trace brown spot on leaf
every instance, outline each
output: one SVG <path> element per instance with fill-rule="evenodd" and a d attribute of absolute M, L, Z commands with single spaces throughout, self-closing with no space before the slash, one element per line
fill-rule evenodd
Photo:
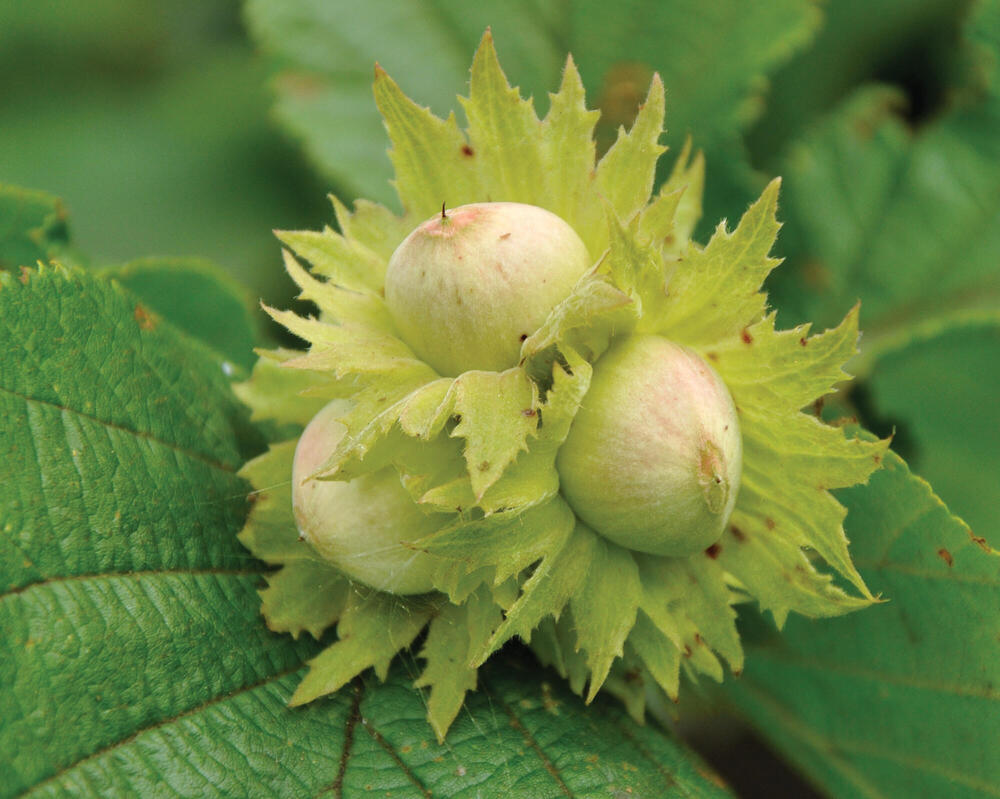
<path fill-rule="evenodd" d="M 157 325 L 157 321 L 154 315 L 150 312 L 141 304 L 136 304 L 134 311 L 134 317 L 142 330 L 153 330 Z"/>
<path fill-rule="evenodd" d="M 882 460 L 882 455 L 879 453 L 877 453 L 873 455 L 873 460 L 875 464 L 881 464 Z"/>
<path fill-rule="evenodd" d="M 532 408 L 527 408 L 522 410 L 522 415 L 530 418 L 536 416 L 537 414 L 536 410 Z"/>
<path fill-rule="evenodd" d="M 473 157 L 475 153 L 472 147 L 467 144 L 463 144 L 461 148 L 462 154 L 466 157 Z"/>
<path fill-rule="evenodd" d="M 685 644 L 684 647 L 682 655 L 686 658 L 690 658 L 693 652 L 689 645 Z"/>
<path fill-rule="evenodd" d="M 523 342 L 528 338 L 528 334 L 524 333 L 522 333 L 519 338 L 520 341 Z"/>
<path fill-rule="evenodd" d="M 734 538 L 742 542 L 747 540 L 747 534 L 735 525 L 731 525 L 730 531 Z"/>
<path fill-rule="evenodd" d="M 937 554 L 950 568 L 953 564 L 953 557 L 947 549 L 942 547 L 937 552 Z"/>
<path fill-rule="evenodd" d="M 478 465 L 478 469 L 483 472 L 489 470 L 490 466 L 490 462 L 484 460 Z"/>
<path fill-rule="evenodd" d="M 799 342 L 802 347 L 807 347 L 808 343 L 807 339 L 805 337 L 801 337 Z"/>
<path fill-rule="evenodd" d="M 502 234 L 498 237 L 502 240 L 507 240 L 511 235 L 510 231 Z"/>
<path fill-rule="evenodd" d="M 705 550 L 705 554 L 712 559 L 717 559 L 721 551 L 721 547 L 718 543 L 714 543 Z"/>
<path fill-rule="evenodd" d="M 992 551 L 986 540 L 985 537 L 977 536 L 969 529 L 969 536 L 972 541 L 978 546 L 982 549 L 987 552 Z"/>
<path fill-rule="evenodd" d="M 776 522 L 772 518 L 768 517 L 765 521 L 765 524 L 768 530 L 774 530 L 776 526 Z"/>
<path fill-rule="evenodd" d="M 715 352 L 709 352 L 705 354 L 707 355 L 708 359 L 714 362 L 717 362 L 719 358 L 718 354 Z"/>
<path fill-rule="evenodd" d="M 747 328 L 744 328 L 741 332 L 741 339 L 745 344 L 749 345 L 753 343 L 753 337 Z"/>

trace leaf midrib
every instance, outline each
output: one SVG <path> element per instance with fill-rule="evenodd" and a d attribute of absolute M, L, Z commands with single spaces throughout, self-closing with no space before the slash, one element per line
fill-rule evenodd
<path fill-rule="evenodd" d="M 201 453 L 196 452 L 148 433 L 130 428 L 86 413 L 80 410 L 39 398 L 30 396 L 4 386 L 0 386 L 0 391 L 22 400 L 28 404 L 33 404 L 54 409 L 94 423 L 106 429 L 124 433 L 139 439 L 148 441 L 215 469 L 231 474 L 236 473 L 237 467 L 211 458 Z"/>

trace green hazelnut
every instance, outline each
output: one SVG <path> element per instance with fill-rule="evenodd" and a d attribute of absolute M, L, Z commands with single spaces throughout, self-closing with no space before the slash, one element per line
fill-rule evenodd
<path fill-rule="evenodd" d="M 348 407 L 344 401 L 334 401 L 318 413 L 305 429 L 296 448 L 292 470 L 293 512 L 300 534 L 320 555 L 352 579 L 379 590 L 399 594 L 416 594 L 431 591 L 434 562 L 430 555 L 404 547 L 400 542 L 416 540 L 438 529 L 440 522 L 422 512 L 401 484 L 397 472 L 391 466 L 346 482 L 310 479 L 331 455 L 346 430 L 338 420 Z"/>
<path fill-rule="evenodd" d="M 592 382 L 559 455 L 557 466 L 563 493 L 579 517 L 603 536 L 629 549 L 660 555 L 685 556 L 707 548 L 720 538 L 734 506 L 741 478 L 742 444 L 738 417 L 732 398 L 718 374 L 695 352 L 656 335 L 631 336 L 615 343 L 594 365 Z"/>
<path fill-rule="evenodd" d="M 500 202 L 467 205 L 448 210 L 419 225 L 399 246 L 389 261 L 385 284 L 386 302 L 400 335 L 413 351 L 442 375 L 455 376 L 469 370 L 501 371 L 517 365 L 522 341 L 542 324 L 552 309 L 565 297 L 592 263 L 585 246 L 575 231 L 557 215 L 539 207 L 518 203 Z"/>

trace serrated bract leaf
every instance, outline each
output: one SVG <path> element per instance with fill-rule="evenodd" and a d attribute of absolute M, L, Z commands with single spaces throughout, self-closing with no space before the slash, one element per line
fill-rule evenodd
<path fill-rule="evenodd" d="M 704 250 L 693 245 L 676 265 L 668 283 L 669 298 L 664 311 L 656 321 L 658 332 L 688 346 L 707 346 L 736 335 L 762 318 L 765 310 L 765 297 L 759 290 L 765 278 L 779 262 L 768 257 L 779 228 L 775 215 L 780 180 L 771 183 L 760 198 L 745 213 L 736 229 L 729 233 L 722 222 Z"/>
<path fill-rule="evenodd" d="M 570 608 L 577 622 L 576 635 L 578 646 L 586 652 L 591 677 L 587 700 L 592 701 L 606 678 L 615 659 L 624 655 L 624 643 L 634 625 L 641 594 L 639 570 L 630 551 L 597 537 L 596 544 L 598 550 L 593 559 L 594 567 L 590 569 L 581 587 L 570 600 Z"/>
<path fill-rule="evenodd" d="M 597 188 L 610 205 L 617 217 L 622 220 L 630 220 L 645 204 L 652 191 L 657 161 L 666 148 L 658 144 L 662 132 L 665 109 L 664 87 L 659 75 L 654 75 L 645 103 L 642 105 L 630 131 L 619 130 L 618 139 L 601 160 L 596 173 Z"/>
<path fill-rule="evenodd" d="M 428 703 L 428 718 L 440 742 L 444 742 L 446 733 L 461 709 L 468 691 L 474 690 L 477 684 L 477 670 L 470 666 L 472 654 L 483 646 L 500 620 L 501 612 L 489 592 L 482 588 L 462 605 L 446 604 L 430 624 L 428 634 L 420 655 L 427 661 L 427 666 L 416 683 L 417 687 L 431 687 Z"/>
<path fill-rule="evenodd" d="M 456 379 L 454 386 L 454 409 L 461 419 L 450 435 L 466 439 L 465 456 L 476 498 L 480 499 L 486 491 L 527 446 L 527 438 L 534 432 L 538 422 L 536 388 L 522 369 L 514 369 L 500 373 L 469 371 Z"/>
<path fill-rule="evenodd" d="M 349 592 L 346 605 L 338 621 L 337 631 L 339 640 L 308 662 L 311 669 L 296 689 L 290 701 L 293 706 L 307 703 L 318 697 L 336 692 L 360 672 L 372 666 L 381 680 L 385 678 L 390 663 L 400 650 L 406 649 L 437 611 L 439 606 L 430 600 L 418 605 L 384 593 L 358 586 Z"/>
<path fill-rule="evenodd" d="M 560 547 L 541 560 L 530 577 L 523 585 L 521 594 L 516 601 L 507 611 L 503 622 L 495 632 L 488 645 L 478 652 L 474 662 L 481 663 L 494 651 L 511 638 L 517 636 L 526 641 L 530 640 L 532 631 L 541 620 L 550 616 L 558 617 L 569 600 L 578 590 L 588 574 L 599 543 L 598 537 L 588 529 L 578 524 Z"/>
<path fill-rule="evenodd" d="M 272 420 L 282 424 L 295 424 L 303 427 L 319 412 L 329 399 L 343 396 L 344 390 L 338 388 L 333 377 L 298 369 L 282 368 L 282 364 L 302 354 L 298 351 L 283 349 L 258 351 L 259 357 L 248 380 L 234 385 L 234 391 L 239 398 L 252 409 L 251 419 L 255 421 Z M 326 388 L 325 392 L 317 393 L 317 388 Z"/>
<path fill-rule="evenodd" d="M 405 213 L 418 221 L 430 217 L 445 205 L 453 207 L 476 201 L 480 194 L 477 175 L 473 167 L 474 152 L 452 114 L 445 120 L 437 119 L 428 108 L 421 108 L 406 97 L 395 82 L 380 68 L 376 70 L 375 99 L 393 145 L 390 155 L 395 169 L 395 186 Z"/>

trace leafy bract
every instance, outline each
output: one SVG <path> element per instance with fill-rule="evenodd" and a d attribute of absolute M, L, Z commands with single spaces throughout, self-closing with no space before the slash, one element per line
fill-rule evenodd
<path fill-rule="evenodd" d="M 859 571 L 871 586 L 892 600 L 870 610 L 816 625 L 790 618 L 780 638 L 764 631 L 747 637 L 747 666 L 742 678 L 725 686 L 726 695 L 762 732 L 825 792 L 834 797 L 925 795 L 945 797 L 975 797 L 992 794 L 1000 778 L 1000 768 L 992 745 L 1000 734 L 997 685 L 1000 672 L 995 622 L 1000 615 L 1000 554 L 950 513 L 925 482 L 913 476 L 897 456 L 887 452 L 886 468 L 872 476 L 872 490 L 850 489 L 837 493 L 850 510 L 848 521 Z"/>

